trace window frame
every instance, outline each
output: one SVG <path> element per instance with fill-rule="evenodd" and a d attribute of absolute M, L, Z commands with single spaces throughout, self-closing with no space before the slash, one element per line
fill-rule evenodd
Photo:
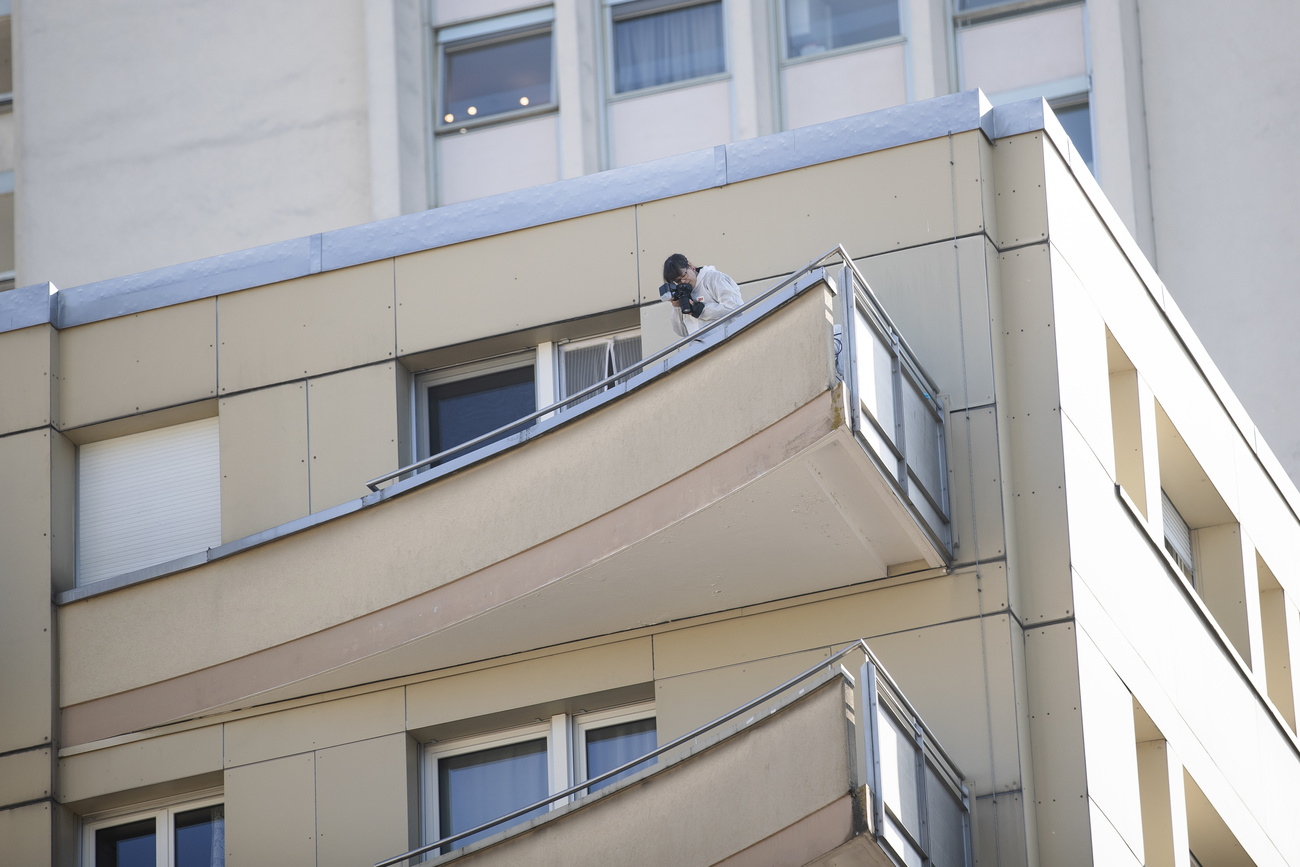
<path fill-rule="evenodd" d="M 830 49 L 808 55 L 794 56 L 789 55 L 788 10 L 789 0 L 780 0 L 777 6 L 776 38 L 778 42 L 777 51 L 778 62 L 782 68 L 815 61 L 906 42 L 906 28 L 904 0 L 895 0 L 898 16 L 898 34 Z"/>
<path fill-rule="evenodd" d="M 421 371 L 412 377 L 412 385 L 414 392 L 414 422 L 417 461 L 433 456 L 430 440 L 428 393 L 430 388 L 490 374 L 526 367 L 532 367 L 534 380 L 534 411 L 548 405 L 553 401 L 541 402 L 543 396 L 540 392 L 542 377 L 539 376 L 538 351 L 534 349 L 443 367 Z"/>
<path fill-rule="evenodd" d="M 586 779 L 586 732 L 624 723 L 653 719 L 657 721 L 654 700 L 588 712 L 562 713 L 529 724 L 441 741 L 432 741 L 423 745 L 420 759 L 421 837 L 425 846 L 447 835 L 440 826 L 439 760 L 545 738 L 547 746 L 548 795 L 560 792 Z M 548 813 L 588 793 L 584 788 L 579 794 L 550 802 Z M 451 844 L 450 852 L 469 844 L 458 841 Z M 514 826 L 503 825 L 490 832 L 495 834 Z"/>
<path fill-rule="evenodd" d="M 81 848 L 78 864 L 82 867 L 96 867 L 95 835 L 97 831 L 151 818 L 155 820 L 155 860 L 160 867 L 172 867 L 175 863 L 175 818 L 177 814 L 225 804 L 224 793 L 219 789 L 189 794 L 183 798 L 162 799 L 86 815 L 81 820 L 80 844 Z M 159 833 L 159 828 L 164 828 L 166 833 Z"/>
<path fill-rule="evenodd" d="M 429 101 L 434 137 L 461 133 L 488 126 L 559 111 L 554 25 L 554 6 L 543 6 L 532 9 L 439 27 L 432 27 L 432 46 L 436 56 L 432 66 L 435 73 Z M 542 104 L 526 106 L 485 116 L 445 122 L 445 89 L 448 78 L 448 52 L 512 41 L 542 33 L 548 34 L 551 40 L 548 101 Z"/>
<path fill-rule="evenodd" d="M 555 341 L 555 382 L 553 390 L 555 397 L 552 402 L 562 401 L 570 397 L 566 385 L 566 372 L 565 359 L 567 351 L 571 349 L 578 349 L 605 343 L 611 347 L 614 341 L 633 337 L 642 338 L 641 328 L 630 328 L 589 337 L 575 338 Z M 640 356 L 644 359 L 644 345 Z"/>
<path fill-rule="evenodd" d="M 605 97 L 606 104 L 730 79 L 732 75 L 731 41 L 728 24 L 730 16 L 729 0 L 646 0 L 603 0 L 604 61 Z M 691 7 L 708 5 L 717 2 L 723 15 L 721 28 L 723 69 L 719 72 L 619 92 L 617 86 L 615 23 L 619 20 L 649 16 Z M 652 3 L 651 7 L 639 13 L 625 13 L 621 15 L 617 12 L 619 7 L 643 2 Z"/>

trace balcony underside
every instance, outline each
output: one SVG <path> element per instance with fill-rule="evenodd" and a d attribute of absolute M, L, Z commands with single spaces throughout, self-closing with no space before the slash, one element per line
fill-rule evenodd
<path fill-rule="evenodd" d="M 846 425 L 843 387 L 825 382 L 834 365 L 822 292 L 811 292 L 682 369 L 668 372 L 635 393 L 491 460 L 369 508 L 150 584 L 80 602 L 63 609 L 65 682 L 63 715 L 64 743 L 73 745 L 215 712 L 320 693 L 871 581 L 902 572 L 941 567 L 946 559 Z M 500 556 L 486 556 L 512 531 L 522 541 Z M 656 472 L 663 481 L 622 496 Z M 136 617 L 139 629 L 121 630 L 122 616 Z M 311 616 L 322 625 L 292 631 Z M 544 496 L 568 485 L 564 496 Z"/>

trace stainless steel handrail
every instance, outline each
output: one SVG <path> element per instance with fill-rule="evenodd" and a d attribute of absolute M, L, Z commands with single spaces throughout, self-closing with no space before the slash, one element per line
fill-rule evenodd
<path fill-rule="evenodd" d="M 904 709 L 924 736 L 928 753 L 931 749 L 935 758 L 943 763 L 943 771 L 949 781 L 962 779 L 960 772 L 871 650 L 864 639 L 858 639 L 843 649 L 755 699 L 656 749 L 615 768 L 476 827 L 445 837 L 397 856 L 375 863 L 374 867 L 389 867 L 492 828 L 580 792 L 683 745 L 700 736 L 756 708 L 824 669 L 831 668 L 851 653 L 861 651 L 865 657 L 864 666 L 872 666 L 875 680 L 882 680 L 888 689 L 888 699 Z M 969 814 L 968 798 L 964 785 L 960 790 Z M 883 830 L 879 825 L 873 830 L 878 840 Z M 872 684 L 873 702 L 877 687 Z M 879 792 L 878 780 L 872 792 Z M 864 720 L 859 725 L 873 725 Z M 867 685 L 854 685 L 861 690 Z"/>

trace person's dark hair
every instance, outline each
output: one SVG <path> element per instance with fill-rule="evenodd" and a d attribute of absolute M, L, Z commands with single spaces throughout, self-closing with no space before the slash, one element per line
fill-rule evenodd
<path fill-rule="evenodd" d="M 665 282 L 673 283 L 677 282 L 678 278 L 689 268 L 690 264 L 688 259 L 684 254 L 674 253 L 665 260 L 663 270 L 663 275 Z"/>

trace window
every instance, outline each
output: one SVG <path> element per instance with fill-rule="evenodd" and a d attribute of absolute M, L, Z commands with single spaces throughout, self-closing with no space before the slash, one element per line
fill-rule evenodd
<path fill-rule="evenodd" d="M 77 583 L 83 585 L 202 551 L 221 544 L 219 441 L 218 419 L 214 417 L 79 446 L 78 457 Z"/>
<path fill-rule="evenodd" d="M 560 714 L 531 726 L 426 747 L 424 760 L 425 796 L 425 835 L 427 843 L 477 826 L 563 790 L 587 778 L 608 771 L 655 749 L 657 741 L 652 704 L 646 704 L 575 716 Z M 548 807 L 541 807 L 513 820 L 443 847 L 443 852 L 451 851 L 547 812 Z M 654 764 L 652 759 L 593 787 L 593 791 Z"/>
<path fill-rule="evenodd" d="M 640 333 L 634 331 L 585 340 L 568 342 L 560 345 L 559 361 L 562 395 L 568 397 L 642 360 Z"/>
<path fill-rule="evenodd" d="M 1080 155 L 1091 172 L 1095 175 L 1096 171 L 1093 154 L 1090 104 L 1087 93 L 1050 101 L 1049 104 Z"/>
<path fill-rule="evenodd" d="M 218 802 L 197 805 L 193 803 L 118 816 L 85 823 L 83 827 L 83 867 L 214 867 L 225 865 L 224 806 Z"/>
<path fill-rule="evenodd" d="M 726 71 L 722 0 L 702 3 L 685 3 L 668 0 L 635 0 L 612 6 L 614 86 L 615 93 L 623 93 L 717 74 Z"/>
<path fill-rule="evenodd" d="M 434 455 L 490 432 L 532 413 L 537 407 L 534 354 L 526 353 L 430 372 L 417 377 L 416 384 L 421 456 Z M 505 438 L 513 431 L 508 431 L 491 441 Z"/>
<path fill-rule="evenodd" d="M 1195 573 L 1191 531 L 1188 524 L 1162 489 L 1162 502 L 1163 528 L 1165 549 L 1173 558 L 1188 580 L 1195 587 Z"/>
<path fill-rule="evenodd" d="M 554 16 L 553 9 L 545 8 L 442 29 L 437 35 L 441 64 L 441 85 L 436 126 L 462 128 L 469 123 L 555 108 L 551 22 Z"/>
<path fill-rule="evenodd" d="M 785 33 L 786 57 L 793 58 L 811 55 L 900 35 L 899 0 L 785 0 Z"/>

